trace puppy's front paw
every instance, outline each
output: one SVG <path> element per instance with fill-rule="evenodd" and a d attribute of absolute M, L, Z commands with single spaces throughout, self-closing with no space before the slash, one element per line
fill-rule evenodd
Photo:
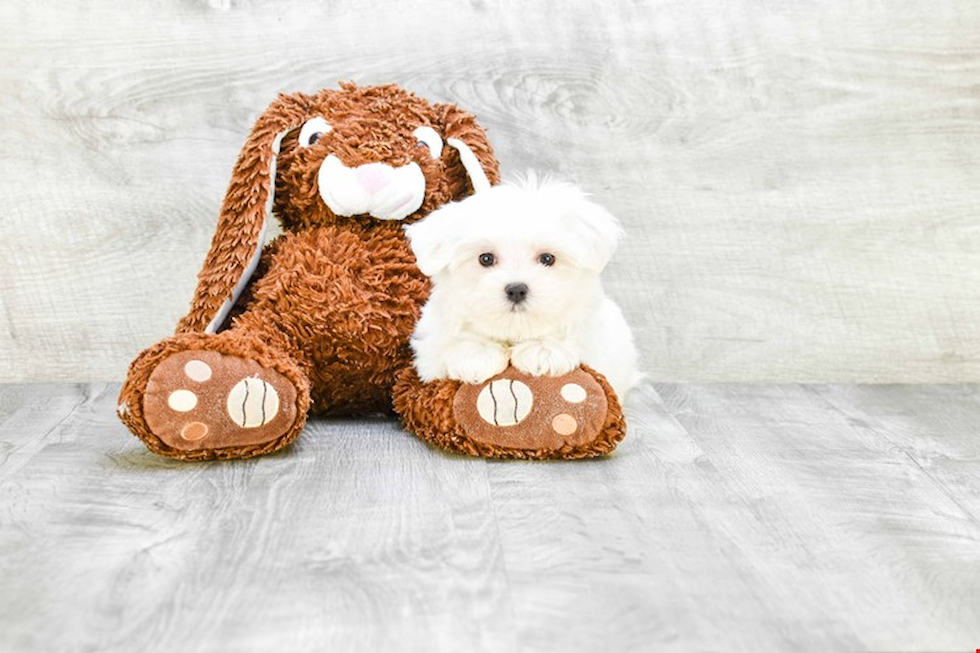
<path fill-rule="evenodd" d="M 508 358 L 506 350 L 499 345 L 478 343 L 466 343 L 454 346 L 446 351 L 444 362 L 446 372 L 449 378 L 472 384 L 481 383 L 503 371 L 508 365 Z"/>
<path fill-rule="evenodd" d="M 512 364 L 519 370 L 533 376 L 560 376 L 568 373 L 578 367 L 581 361 L 575 353 L 562 343 L 555 341 L 535 341 L 522 342 L 514 346 L 511 353 Z"/>

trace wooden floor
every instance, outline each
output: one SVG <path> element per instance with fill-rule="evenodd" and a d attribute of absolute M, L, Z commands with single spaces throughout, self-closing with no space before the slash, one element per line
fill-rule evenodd
<path fill-rule="evenodd" d="M 298 443 L 280 455 L 232 463 L 182 464 L 150 454 L 114 419 L 117 385 L 0 385 L 0 651 L 357 651 L 904 650 L 975 650 L 980 641 L 980 386 L 655 385 L 641 388 L 627 404 L 632 430 L 616 454 L 608 459 L 569 463 L 490 462 L 445 455 L 419 442 L 390 421 L 314 421 Z"/>

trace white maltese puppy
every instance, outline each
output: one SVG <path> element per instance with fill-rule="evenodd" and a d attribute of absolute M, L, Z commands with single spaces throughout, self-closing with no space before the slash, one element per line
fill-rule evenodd
<path fill-rule="evenodd" d="M 416 369 L 422 381 L 450 378 L 478 384 L 503 371 L 510 364 L 527 374 L 557 376 L 570 372 L 583 363 L 604 374 L 621 400 L 638 379 L 637 356 L 632 335 L 620 309 L 603 291 L 599 275 L 612 256 L 622 232 L 617 220 L 605 209 L 588 200 L 582 191 L 571 185 L 548 180 L 539 181 L 532 173 L 527 179 L 482 190 L 461 201 L 446 205 L 406 229 L 419 269 L 433 280 L 432 292 L 411 339 Z"/>

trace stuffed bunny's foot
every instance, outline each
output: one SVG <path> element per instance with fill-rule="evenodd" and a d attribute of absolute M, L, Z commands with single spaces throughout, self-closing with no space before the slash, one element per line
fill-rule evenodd
<path fill-rule="evenodd" d="M 284 435 L 297 421 L 297 391 L 293 384 L 281 374 L 254 361 L 213 351 L 190 349 L 172 354 L 157 365 L 148 379 L 143 404 L 145 421 L 152 433 L 168 446 L 181 451 L 255 446 L 270 442 Z"/>
<path fill-rule="evenodd" d="M 463 384 L 455 395 L 453 408 L 456 421 L 471 439 L 492 447 L 525 450 L 558 450 L 578 447 L 594 440 L 602 429 L 607 413 L 607 400 L 602 388 L 592 376 L 579 369 L 560 377 L 531 377 L 512 368 L 482 384 Z"/>
<path fill-rule="evenodd" d="M 447 380 L 422 384 L 412 370 L 400 376 L 395 389 L 395 406 L 407 429 L 423 439 L 451 451 L 496 458 L 582 458 L 609 454 L 625 436 L 625 420 L 618 399 L 604 378 L 585 366 L 559 376 L 533 376 L 510 367 L 483 383 L 470 384 Z"/>

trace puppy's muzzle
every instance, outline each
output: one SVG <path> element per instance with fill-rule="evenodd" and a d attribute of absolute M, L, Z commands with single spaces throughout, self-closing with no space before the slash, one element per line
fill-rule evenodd
<path fill-rule="evenodd" d="M 526 300 L 529 290 L 527 284 L 523 283 L 511 283 L 504 287 L 505 293 L 509 301 L 515 305 L 518 305 L 522 303 Z"/>

